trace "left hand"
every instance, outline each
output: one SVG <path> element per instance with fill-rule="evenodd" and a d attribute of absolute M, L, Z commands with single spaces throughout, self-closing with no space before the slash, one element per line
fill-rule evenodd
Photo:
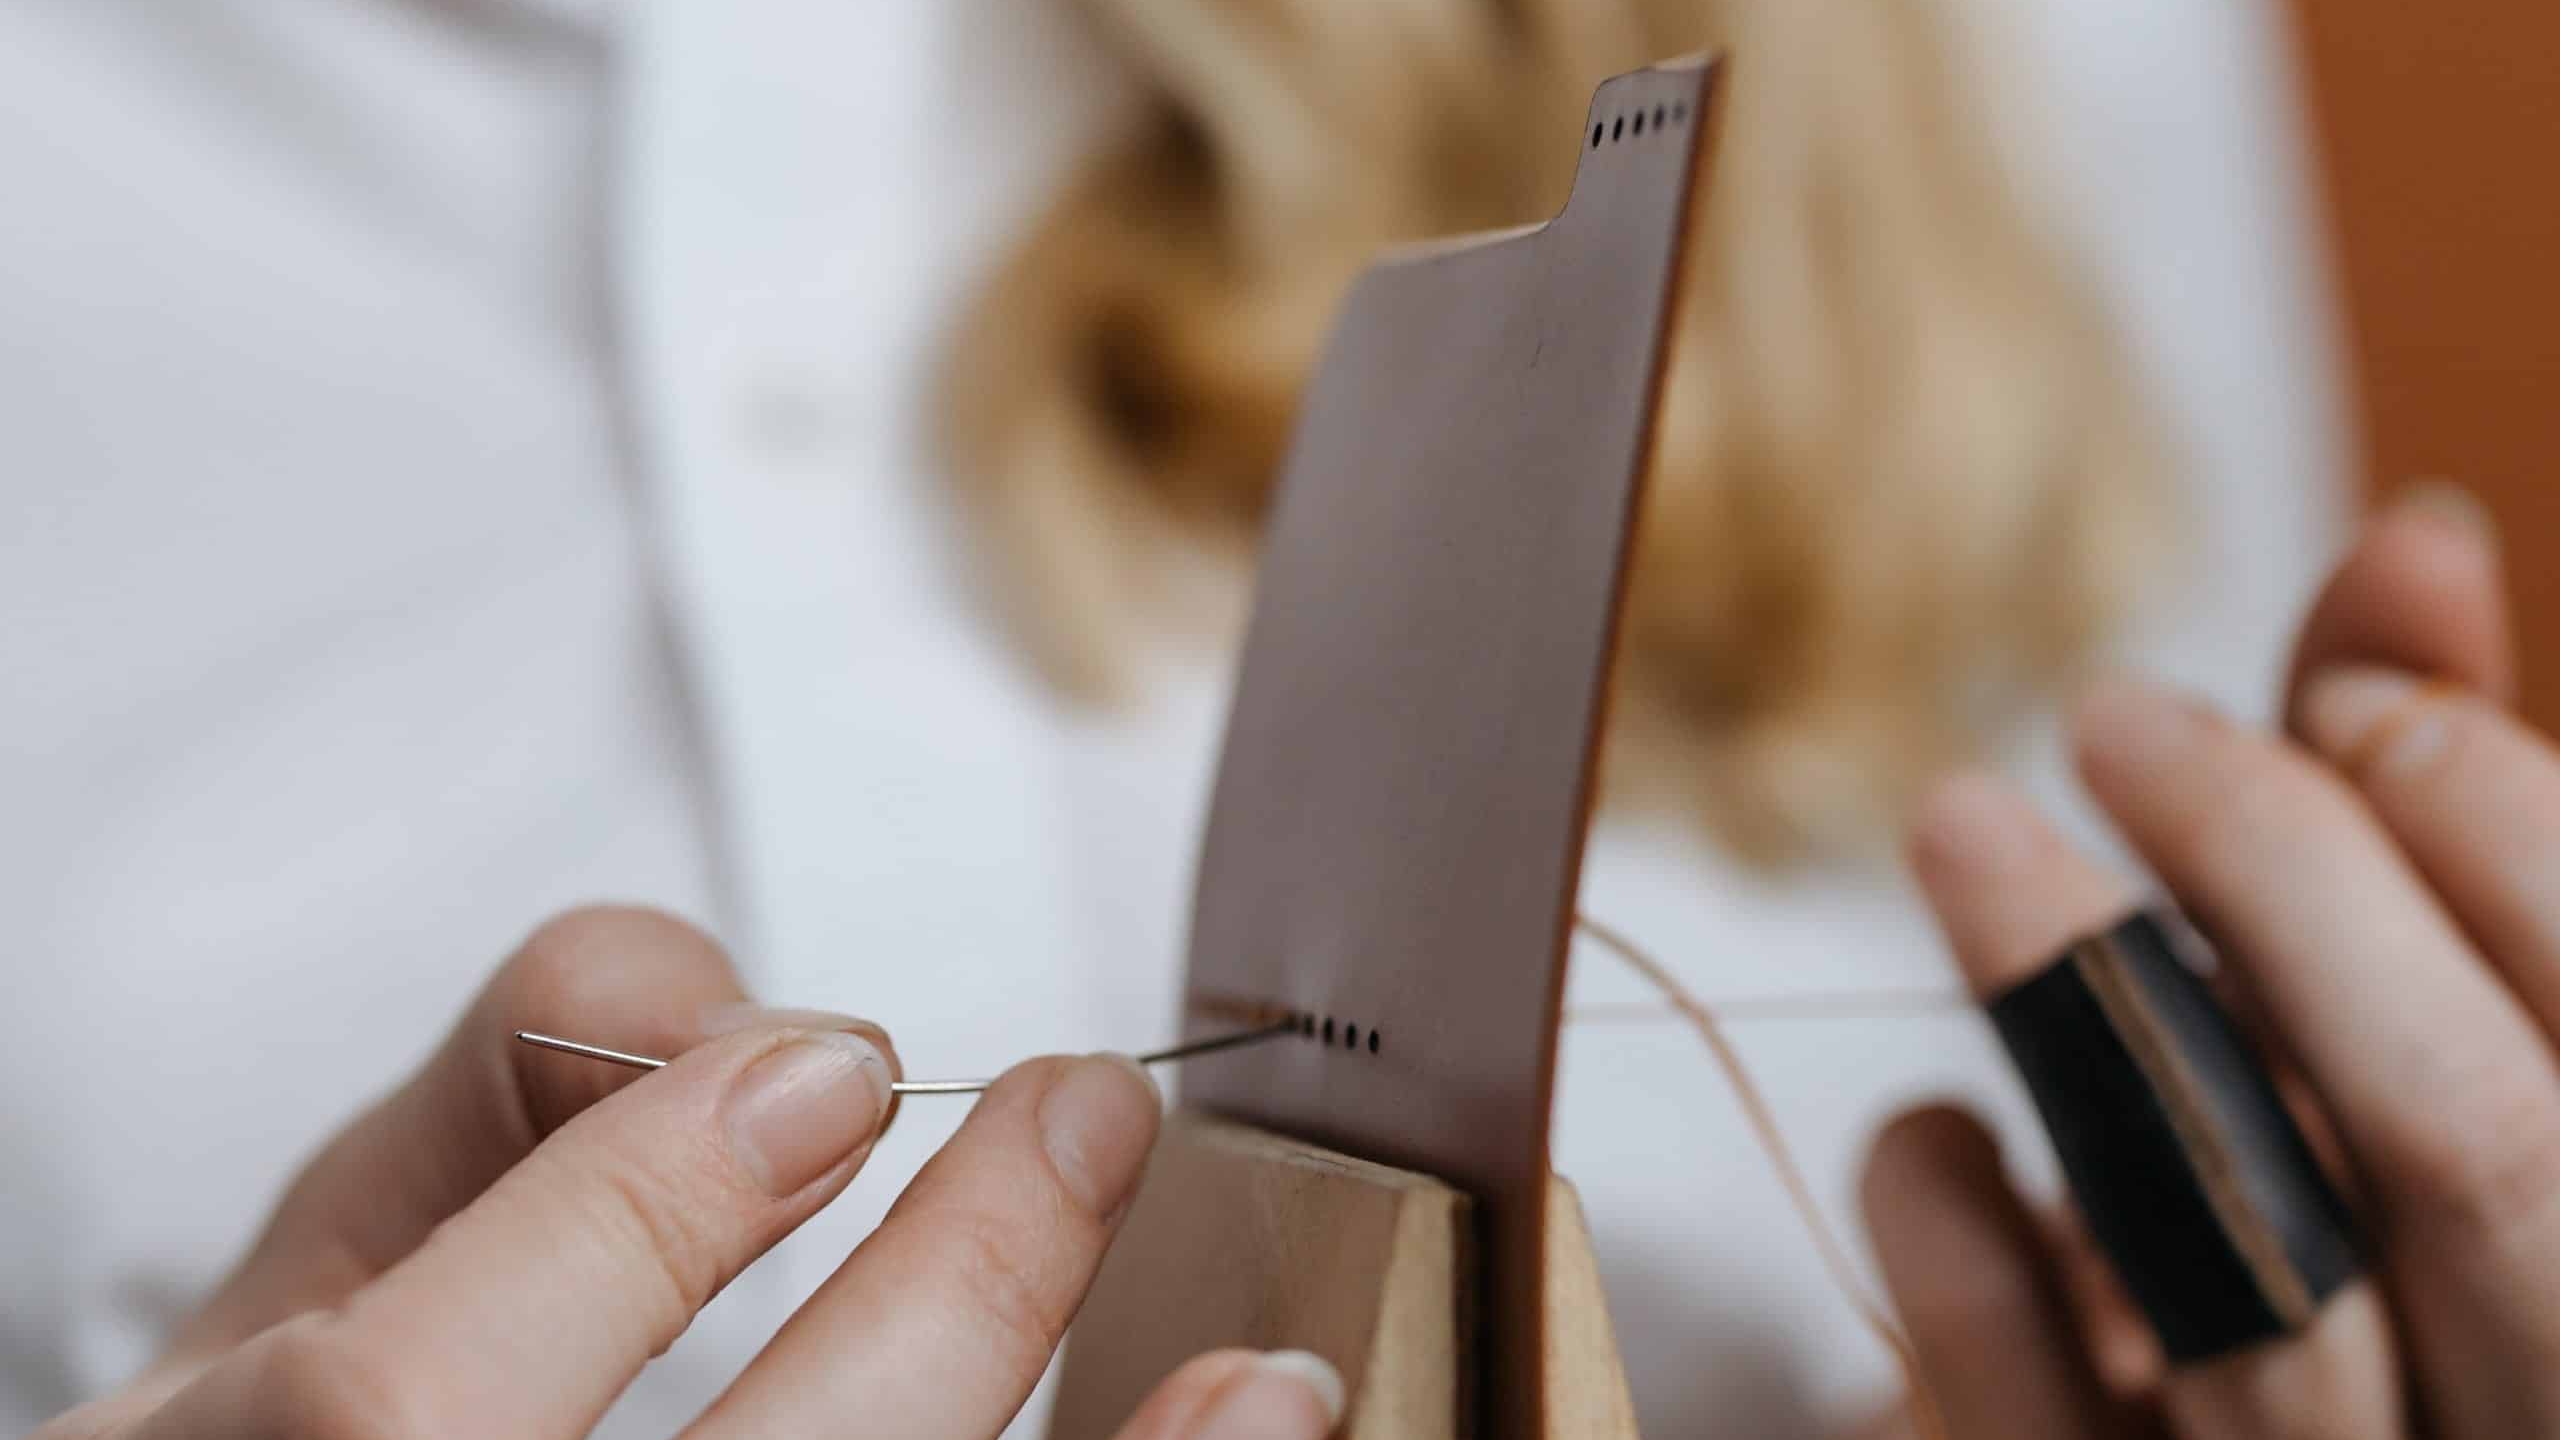
<path fill-rule="evenodd" d="M 243 1264 L 152 1368 L 120 1393 L 56 1418 L 36 1440 L 376 1440 L 495 1435 L 561 1440 L 586 1435 L 650 1358 L 668 1348 L 725 1283 L 851 1184 L 891 1116 L 896 1054 L 879 1028 L 841 1016 L 751 1009 L 719 948 L 680 921 L 638 910 L 585 910 L 545 924 L 499 973 L 423 1071 L 348 1127 L 299 1177 Z M 997 1081 L 883 1221 L 684 1435 L 688 1437 L 880 1435 L 916 1440 L 985 1440 L 1006 1426 L 1043 1372 L 1137 1187 L 1158 1124 L 1159 1097 L 1126 1059 L 1050 1057 L 1020 1065 Z M 1341 1402 L 1340 1380 L 1314 1359 L 1225 1351 L 1194 1359 L 1142 1406 L 1121 1440 L 1321 1440 Z M 598 1035 L 676 1057 L 649 1075 L 533 1051 L 510 1038 L 518 1027 Z"/>

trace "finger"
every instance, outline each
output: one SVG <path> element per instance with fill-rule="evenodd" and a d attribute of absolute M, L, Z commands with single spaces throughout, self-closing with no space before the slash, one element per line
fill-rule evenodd
<path fill-rule="evenodd" d="M 1029 1395 L 1081 1300 L 1137 1183 L 1159 1124 L 1161 1101 L 1145 1073 L 1123 1057 L 1035 1060 L 1000 1077 L 946 1146 L 922 1170 L 882 1222 L 688 1434 L 710 1437 L 816 1433 L 859 1413 L 867 1433 L 926 1439 L 995 1435 Z"/>
<path fill-rule="evenodd" d="M 2339 664 L 2373 664 L 2440 679 L 2503 704 L 2513 700 L 2515 661 L 2510 614 L 2503 595 L 2496 541 L 2488 511 L 2464 491 L 2439 483 L 2415 487 L 2373 519 L 2356 546 L 2326 584 L 2303 627 L 2286 681 L 2287 720 L 2299 734 L 2300 700 L 2308 677 Z"/>
<path fill-rule="evenodd" d="M 27 1440 L 117 1440 L 131 1434 L 135 1426 L 148 1417 L 154 1405 L 150 1398 L 129 1390 L 86 1403 L 53 1418 L 29 1436 Z"/>
<path fill-rule="evenodd" d="M 865 1036 L 840 1031 L 758 1031 L 709 1042 L 576 1116 L 396 1266 L 334 1311 L 312 1313 L 261 1334 L 171 1400 L 144 1437 L 298 1434 L 585 1434 L 648 1360 L 665 1349 L 730 1278 L 844 1187 L 888 1113 L 891 1060 Z"/>
<path fill-rule="evenodd" d="M 2275 1436 L 2368 1437 L 2385 1440 L 2406 1434 L 2407 1406 L 2390 1318 L 2377 1288 L 2361 1281 L 2336 1293 L 2306 1328 L 2282 1342 L 2178 1368 L 2161 1388 L 2161 1404 L 2181 1440 L 2267 1440 Z"/>
<path fill-rule="evenodd" d="M 1945 1433 L 1971 1440 L 2088 1440 L 2145 1433 L 2136 1411 L 2108 1396 L 2078 1332 L 2061 1277 L 2038 1238 L 2034 1220 L 2005 1179 L 1995 1140 L 1973 1118 L 1951 1108 L 1931 1108 L 1899 1117 L 1878 1137 L 1862 1182 L 1863 1202 L 1883 1275 L 1930 1384 Z"/>
<path fill-rule="evenodd" d="M 2560 758 L 2547 741 L 2482 697 L 2387 669 L 2351 665 L 2324 671 L 2307 684 L 2301 709 L 2303 733 L 2316 750 L 2347 776 L 2548 1034 L 2560 1033 Z"/>
<path fill-rule="evenodd" d="M 1841 1435 L 1841 1440 L 1919 1440 L 1921 1432 L 1906 1402 L 1891 1406 L 1852 1423 Z"/>
<path fill-rule="evenodd" d="M 1117 1435 L 1117 1440 L 1323 1440 L 1339 1421 L 1345 1404 L 1343 1382 L 1330 1363 L 1302 1350 L 1262 1354 L 1243 1349 L 1208 1352 L 1186 1363 L 1153 1392 Z"/>
<path fill-rule="evenodd" d="M 2065 1206 L 2047 1216 L 2042 1233 L 2069 1296 L 2096 1369 L 2110 1394 L 2123 1398 L 2146 1396 L 2158 1390 L 2168 1363 L 2157 1338 L 2074 1208 Z"/>
<path fill-rule="evenodd" d="M 2560 1162 L 2521 1171 L 2508 1161 L 2560 1136 L 2560 1082 L 2542 1038 L 2351 790 L 2329 770 L 2282 743 L 2250 734 L 2169 693 L 2137 685 L 2108 685 L 2083 706 L 2078 727 L 2081 768 L 2094 792 L 2161 876 L 2249 970 L 2255 990 L 2332 1114 L 2388 1219 L 2423 1223 L 2527 1200 L 2540 1209 L 2551 1196 L 2514 1194 L 2517 1185 L 2560 1186 Z"/>
<path fill-rule="evenodd" d="M 2378 517 L 2316 604 L 2295 657 L 2286 708 L 2293 732 L 2351 778 L 2547 1030 L 2560 1030 L 2560 898 L 2544 897 L 2560 859 L 2560 768 L 2546 742 L 2505 715 L 2513 681 L 2513 646 L 2492 521 L 2475 499 L 2448 485 L 2420 486 Z"/>
<path fill-rule="evenodd" d="M 2065 945 L 2119 918 L 2132 904 L 2131 890 L 2080 855 L 2015 790 L 1989 777 L 1971 776 L 1945 783 L 1927 802 L 1913 836 L 1914 866 L 1957 951 L 1960 966 L 1979 993 L 1993 996 L 2038 973 Z M 2196 1440 L 2225 1436 L 2255 1440 L 2267 1434 L 2388 1435 L 2397 1411 L 2377 1403 L 2373 1386 L 2341 1385 L 2323 1393 L 2317 1381 L 2368 1372 L 2384 1381 L 2398 1372 L 2368 1286 L 2359 1282 L 2336 1294 L 2305 1332 L 2205 1364 L 2158 1371 L 2156 1346 L 2131 1346 L 2102 1326 L 2086 1335 L 2093 1374 L 2134 1383 L 2158 1373 L 2163 1397 L 2205 1427 L 2181 1431 Z M 2068 1309 L 2106 1317 L 2122 1293 L 2113 1284 L 2072 1288 L 2064 1257 L 2047 1247 L 2061 1293 L 2085 1301 Z M 2293 1408 L 2251 1408 L 2249 1401 L 2279 1401 Z"/>
<path fill-rule="evenodd" d="M 1964 773 L 1938 784 L 1914 819 L 1909 846 L 1910 863 L 1970 990 L 1979 998 L 1994 997 L 2038 972 L 2068 945 L 2120 918 L 2140 901 L 2131 883 L 2094 865 L 2070 845 L 2010 785 L 1988 775 Z"/>
<path fill-rule="evenodd" d="M 680 920 L 640 909 L 598 908 L 572 912 L 539 927 L 501 968 L 420 1072 L 333 1139 L 296 1179 L 250 1254 L 178 1337 L 152 1379 L 165 1387 L 248 1337 L 294 1314 L 333 1305 L 410 1253 L 435 1226 L 463 1208 L 568 1118 L 634 1078 L 627 1069 L 538 1055 L 511 1039 L 516 1028 L 611 1036 L 616 1043 L 665 1055 L 695 1044 L 743 992 L 726 957 L 714 943 Z"/>
<path fill-rule="evenodd" d="M 2545 1036 L 2469 943 L 2364 804 L 2333 771 L 2286 745 L 2244 733 L 2158 692 L 2121 688 L 2083 709 L 2082 770 L 2132 839 L 2243 962 L 2367 1181 L 2409 1354 L 2445 1412 L 2488 1419 L 2530 1412 L 2544 1425 L 2560 1423 L 2560 1301 L 2541 1280 L 2560 1262 L 2560 1081 Z"/>

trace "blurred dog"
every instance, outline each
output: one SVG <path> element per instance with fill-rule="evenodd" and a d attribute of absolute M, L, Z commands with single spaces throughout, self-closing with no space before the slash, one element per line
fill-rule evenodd
<path fill-rule="evenodd" d="M 1952 11 L 1921 0 L 1086 0 L 1157 92 L 1143 123 L 1066 187 L 978 296 L 953 337 L 940 415 L 952 470 L 1008 615 L 1041 670 L 1073 695 L 1104 699 L 1142 682 L 1151 645 L 1171 634 L 1230 634 L 1298 398 L 1346 285 L 1385 242 L 1516 224 L 1553 214 L 1569 187 L 1585 103 L 1599 79 L 1664 56 L 1713 47 L 1735 57 L 1722 144 L 1680 316 L 1616 678 L 1607 772 L 1613 803 L 1668 804 L 1703 820 L 1745 856 L 1772 862 L 1872 844 L 1927 774 L 1980 747 L 2094 647 L 2175 538 L 2177 508 L 2159 432 L 2090 288 L 2007 183 Z"/>

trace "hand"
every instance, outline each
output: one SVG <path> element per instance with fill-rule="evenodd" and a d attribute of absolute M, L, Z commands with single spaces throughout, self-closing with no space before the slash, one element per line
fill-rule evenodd
<path fill-rule="evenodd" d="M 39 1440 L 387 1439 L 470 1435 L 579 1437 L 730 1278 L 847 1187 L 889 1118 L 897 1060 L 883 1031 L 843 1017 L 750 1009 L 719 949 L 683 924 L 641 911 L 587 911 L 551 922 L 506 965 L 423 1071 L 339 1135 L 296 1181 L 247 1259 L 155 1365 L 122 1393 L 61 1416 Z M 1160 1116 L 1153 1085 L 1126 1059 L 1037 1059 L 1002 1076 L 892 1211 L 685 1435 L 989 1437 L 1029 1395 L 1082 1296 L 1140 1177 Z M 1242 1436 L 1319 1440 L 1340 1407 L 1340 1381 L 1313 1359 L 1221 1351 L 1186 1365 L 1139 1411 L 1123 1440 Z M 536 1052 L 511 1041 L 516 1028 L 567 1028 L 678 1057 L 647 1077 Z"/>
<path fill-rule="evenodd" d="M 2128 840 L 2222 949 L 2226 1004 L 2287 1061 L 2278 1074 L 2363 1212 L 2371 1274 L 2336 1294 L 2304 1332 L 2193 1366 L 2170 1367 L 2111 1276 L 2068 1226 L 2042 1224 L 2004 1180 L 1989 1133 L 1948 1109 L 1902 1118 L 1883 1135 L 1869 1164 L 1867 1206 L 1882 1265 L 1953 1435 L 1974 1438 L 2172 1435 L 2189 1440 L 2426 1435 L 2472 1440 L 2560 1433 L 2560 753 L 2505 711 L 2513 669 L 2487 522 L 2435 496 L 2384 515 L 2326 589 L 2301 638 L 2288 693 L 2288 738 L 2253 733 L 2152 685 L 2107 685 L 2079 709 L 2075 739 L 2080 774 Z M 1972 987 L 1995 994 L 2134 905 L 2134 888 L 2080 856 L 2004 784 L 1968 776 L 1941 789 L 1914 831 L 1913 863 Z"/>

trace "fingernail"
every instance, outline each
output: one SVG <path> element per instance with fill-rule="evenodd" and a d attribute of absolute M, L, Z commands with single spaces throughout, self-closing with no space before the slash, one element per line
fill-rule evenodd
<path fill-rule="evenodd" d="M 2304 733 L 2318 751 L 2350 772 L 2385 766 L 2400 768 L 2423 763 L 2441 747 L 2448 729 L 2435 708 L 2417 704 L 2424 683 L 2405 672 L 2370 666 L 2343 666 L 2317 674 L 2306 687 L 2300 712 Z"/>
<path fill-rule="evenodd" d="M 1126 1055 L 1096 1055 L 1070 1061 L 1039 1102 L 1037 1117 L 1046 1151 L 1071 1194 L 1096 1216 L 1114 1216 L 1134 1193 L 1161 1119 L 1162 1101 L 1151 1077 Z"/>
<path fill-rule="evenodd" d="M 696 1021 L 700 1034 L 710 1037 L 761 1029 L 781 1029 L 858 1032 L 878 1043 L 886 1040 L 886 1031 L 874 1022 L 825 1009 L 769 1007 L 743 1001 L 722 1003 L 705 1008 Z"/>
<path fill-rule="evenodd" d="M 1303 1351 L 1278 1351 L 1259 1356 L 1244 1374 L 1229 1384 L 1222 1398 L 1190 1433 L 1194 1440 L 1318 1440 L 1340 1422 L 1345 1406 L 1345 1385 L 1335 1368 L 1319 1356 Z"/>
<path fill-rule="evenodd" d="M 2471 491 L 2447 479 L 2425 478 L 2408 483 L 2394 497 L 2390 505 L 2395 512 L 2422 515 L 2459 530 L 2475 540 L 2494 548 L 2498 541 L 2498 526 L 2493 512 Z"/>
<path fill-rule="evenodd" d="M 830 1030 L 804 1033 L 756 1061 L 734 1082 L 723 1107 L 734 1152 L 767 1193 L 780 1199 L 798 1192 L 875 1136 L 889 1102 L 890 1067 L 882 1052 L 861 1034 Z"/>
<path fill-rule="evenodd" d="M 1303 1350 L 1269 1352 L 1257 1360 L 1255 1369 L 1267 1375 L 1294 1381 L 1313 1393 L 1318 1401 L 1328 1427 L 1342 1419 L 1346 1403 L 1345 1384 L 1338 1371 L 1319 1355 Z"/>
<path fill-rule="evenodd" d="M 2223 722 L 2198 701 L 2174 691 L 2137 681 L 2112 680 L 2099 683 L 2085 693 L 2075 711 L 2074 731 L 2077 747 L 2085 760 L 2131 777 L 2154 773 L 2184 760 L 2203 732 Z"/>

